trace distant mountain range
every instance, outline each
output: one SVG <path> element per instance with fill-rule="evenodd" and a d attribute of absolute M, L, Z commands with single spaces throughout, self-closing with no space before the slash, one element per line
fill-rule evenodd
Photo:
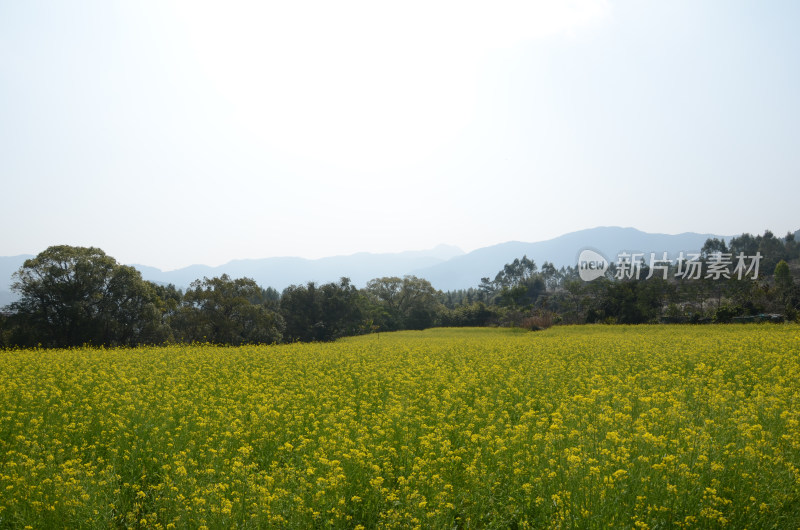
<path fill-rule="evenodd" d="M 482 277 L 494 277 L 504 264 L 526 255 L 540 266 L 548 260 L 558 267 L 576 264 L 581 249 L 590 248 L 603 254 L 610 261 L 615 261 L 618 252 L 668 252 L 672 258 L 681 252 L 699 251 L 706 239 L 715 237 L 729 241 L 733 236 L 691 233 L 672 235 L 643 232 L 633 228 L 599 227 L 566 234 L 550 240 L 530 243 L 513 241 L 482 248 L 466 253 L 456 247 L 444 245 L 428 250 L 378 254 L 361 253 L 310 260 L 292 257 L 236 260 L 217 267 L 195 265 L 171 271 L 166 271 L 143 265 L 132 265 L 141 271 L 144 279 L 160 283 L 171 283 L 184 289 L 194 280 L 226 274 L 234 278 L 241 277 L 253 278 L 259 285 L 280 290 L 292 284 L 303 284 L 309 281 L 321 283 L 336 281 L 343 276 L 349 277 L 356 286 L 362 287 L 371 279 L 386 276 L 401 276 L 410 274 L 427 279 L 438 289 L 449 290 L 476 287 Z M 10 257 L 0 257 L 0 307 L 11 302 L 14 298 L 9 290 L 12 273 L 19 269 L 30 254 Z"/>
<path fill-rule="evenodd" d="M 558 267 L 576 265 L 580 251 L 587 248 L 600 252 L 611 262 L 615 262 L 619 252 L 641 252 L 645 253 L 656 252 L 659 258 L 664 251 L 672 258 L 680 252 L 699 251 L 708 238 L 720 238 L 727 242 L 735 236 L 723 236 L 711 234 L 686 233 L 674 235 L 646 233 L 633 228 L 609 227 L 599 227 L 569 233 L 550 240 L 532 243 L 512 241 L 478 249 L 464 255 L 455 257 L 443 263 L 412 271 L 415 275 L 426 278 L 438 289 L 451 290 L 477 286 L 483 276 L 493 278 L 504 265 L 525 255 L 540 267 L 546 260 Z"/>
<path fill-rule="evenodd" d="M 454 246 L 440 245 L 430 250 L 378 254 L 366 253 L 357 253 L 352 255 L 328 257 L 313 260 L 294 257 L 277 257 L 271 258 L 235 260 L 217 267 L 202 265 L 195 265 L 171 271 L 162 271 L 156 268 L 139 265 L 133 265 L 141 272 L 144 279 L 161 283 L 171 283 L 179 287 L 186 287 L 194 280 L 226 274 L 233 278 L 246 277 L 254 279 L 262 287 L 273 287 L 279 290 L 293 284 L 304 284 L 310 281 L 325 283 L 338 280 L 345 275 L 358 287 L 362 287 L 371 279 L 383 276 L 402 276 L 415 270 L 422 269 L 446 262 L 453 258 L 464 254 L 462 250 Z"/>

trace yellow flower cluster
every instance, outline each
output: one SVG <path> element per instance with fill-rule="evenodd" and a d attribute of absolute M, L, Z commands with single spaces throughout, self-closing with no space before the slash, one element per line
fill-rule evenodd
<path fill-rule="evenodd" d="M 99 527 L 198 528 L 261 527 L 406 528 L 767 527 L 800 528 L 800 327 L 794 325 L 562 327 L 534 333 L 500 329 L 443 329 L 362 336 L 331 343 L 229 348 L 201 345 L 126 349 L 0 350 L 0 527 Z"/>

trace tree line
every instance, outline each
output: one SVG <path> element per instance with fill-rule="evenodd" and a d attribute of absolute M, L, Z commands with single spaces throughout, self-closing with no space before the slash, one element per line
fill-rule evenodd
<path fill-rule="evenodd" d="M 274 343 L 300 341 L 326 341 L 345 336 L 371 332 L 426 328 L 435 325 L 441 308 L 440 293 L 425 280 L 411 276 L 372 279 L 364 289 L 358 289 L 347 279 L 319 285 L 313 282 L 288 287 L 281 293 L 272 288 L 262 288 L 252 279 L 223 276 L 196 280 L 184 292 L 173 285 L 161 285 L 144 280 L 135 268 L 121 264 L 98 248 L 53 246 L 25 262 L 15 274 L 12 289 L 21 298 L 8 306 L 0 317 L 0 346 L 53 347 L 92 345 L 125 346 L 171 342 L 207 342 L 221 344 Z"/>
<path fill-rule="evenodd" d="M 611 263 L 604 275 L 592 281 L 582 281 L 577 266 L 556 268 L 552 263 L 544 262 L 541 268 L 525 256 L 505 265 L 494 278 L 483 277 L 478 287 L 444 293 L 443 305 L 469 325 L 497 324 L 541 327 L 555 323 L 575 324 L 592 323 L 693 323 L 747 321 L 769 319 L 796 320 L 800 311 L 800 287 L 794 279 L 800 269 L 800 245 L 791 232 L 781 239 L 767 231 L 762 235 L 743 234 L 726 242 L 717 238 L 708 239 L 694 258 L 700 274 L 688 278 L 685 263 L 674 262 L 652 271 L 645 261 L 636 274 L 621 274 L 619 263 Z M 758 276 L 750 275 L 739 278 L 735 273 L 736 257 L 760 257 Z M 718 266 L 726 262 L 731 265 L 727 270 Z M 448 325 L 461 325 L 457 318 Z"/>
<path fill-rule="evenodd" d="M 619 265 L 612 262 L 604 276 L 592 281 L 581 281 L 577 266 L 557 268 L 546 260 L 541 267 L 525 256 L 505 265 L 493 278 L 485 276 L 475 288 L 443 292 L 437 290 L 426 280 L 412 276 L 375 278 L 359 289 L 346 278 L 323 284 L 292 285 L 281 291 L 260 287 L 253 279 L 221 277 L 197 279 L 186 290 L 146 281 L 135 268 L 121 264 L 98 248 L 52 246 L 28 261 L 14 274 L 12 288 L 20 297 L 0 314 L 0 347 L 64 347 L 85 345 L 127 346 L 171 342 L 204 342 L 233 345 L 303 341 L 325 341 L 365 333 L 445 326 L 521 326 L 534 329 L 562 323 L 728 322 L 768 313 L 795 320 L 800 309 L 800 288 L 794 280 L 800 260 L 800 246 L 791 233 L 780 239 L 768 231 L 759 236 L 745 234 L 727 242 L 709 238 L 697 258 L 705 266 L 722 256 L 761 255 L 761 274 L 757 279 L 729 276 L 685 278 L 673 263 L 654 276 L 645 263 L 635 277 L 620 274 Z"/>

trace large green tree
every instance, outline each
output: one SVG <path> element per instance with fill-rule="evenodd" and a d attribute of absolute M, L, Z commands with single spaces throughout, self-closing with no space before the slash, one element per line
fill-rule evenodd
<path fill-rule="evenodd" d="M 160 342 L 169 339 L 169 329 L 162 321 L 163 303 L 157 295 L 153 285 L 143 280 L 140 273 L 132 267 L 119 264 L 99 248 L 61 245 L 50 247 L 35 257 L 26 261 L 14 275 L 13 289 L 21 298 L 10 306 L 17 344 L 41 344 L 45 346 L 75 346 L 85 344 L 127 345 Z"/>
<path fill-rule="evenodd" d="M 363 332 L 366 328 L 363 297 L 347 277 L 342 277 L 338 283 L 329 283 L 318 286 L 313 281 L 305 285 L 292 285 L 284 290 L 280 300 L 280 311 L 286 322 L 286 339 L 290 341 L 326 341 Z"/>
<path fill-rule="evenodd" d="M 367 283 L 366 292 L 381 309 L 381 314 L 376 321 L 384 330 L 407 329 L 424 329 L 435 325 L 437 315 L 443 306 L 440 301 L 441 293 L 432 286 L 429 281 L 413 276 L 406 276 L 401 279 L 397 277 L 384 277 L 371 280 Z"/>
<path fill-rule="evenodd" d="M 774 285 L 780 309 L 785 312 L 786 316 L 790 319 L 795 319 L 797 315 L 797 309 L 800 304 L 800 294 L 796 285 L 795 287 L 793 276 L 786 261 L 782 260 L 775 266 L 774 277 Z"/>
<path fill-rule="evenodd" d="M 219 344 L 272 343 L 280 342 L 283 338 L 284 322 L 280 315 L 268 307 L 266 301 L 255 303 L 263 300 L 264 291 L 250 278 L 231 279 L 227 274 L 217 277 L 194 281 L 183 297 L 182 305 L 172 320 L 172 326 L 178 338 L 184 342 L 205 341 Z"/>

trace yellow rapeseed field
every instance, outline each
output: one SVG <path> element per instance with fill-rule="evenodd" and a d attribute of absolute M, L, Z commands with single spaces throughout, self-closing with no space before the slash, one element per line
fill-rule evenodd
<path fill-rule="evenodd" d="M 725 326 L 592 326 L 552 328 L 538 333 L 504 329 L 444 329 L 371 335 L 331 343 L 229 348 L 202 345 L 117 349 L 26 350 L 0 351 L 0 528 L 233 528 L 386 528 L 608 528 L 665 527 L 800 528 L 800 327 L 793 325 L 729 325 Z"/>

